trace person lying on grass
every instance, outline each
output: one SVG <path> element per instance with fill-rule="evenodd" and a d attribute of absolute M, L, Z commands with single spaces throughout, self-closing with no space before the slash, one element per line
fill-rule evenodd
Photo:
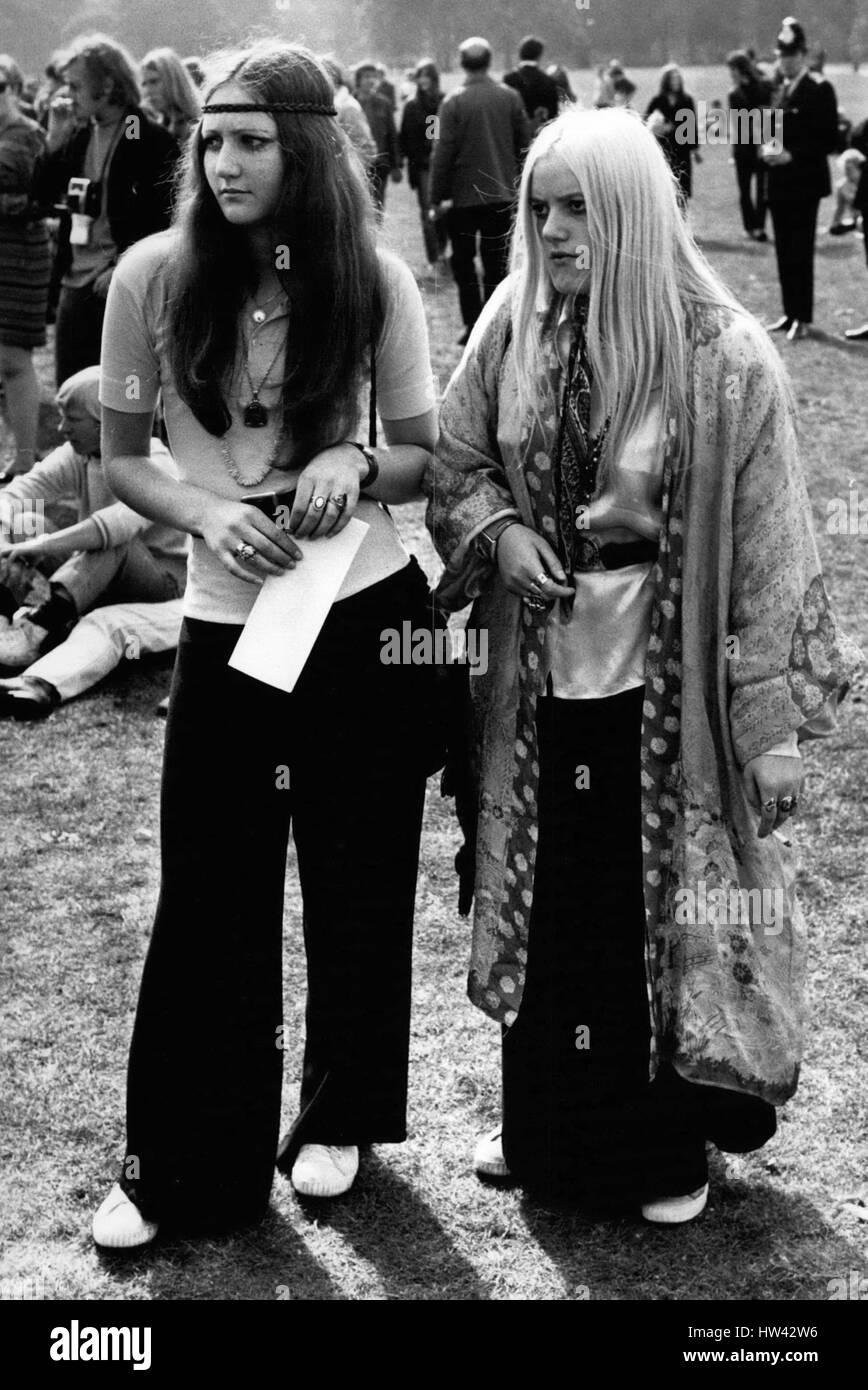
<path fill-rule="evenodd" d="M 187 537 L 173 526 L 153 523 L 116 498 L 105 477 L 100 452 L 101 409 L 98 398 L 99 366 L 90 366 L 63 382 L 57 395 L 63 444 L 0 492 L 0 677 L 0 712 L 26 718 L 39 717 L 106 674 L 134 640 L 138 652 L 166 650 L 175 645 L 180 621 L 174 606 L 185 589 Z M 107 625 L 93 620 L 77 632 L 78 621 L 95 610 L 120 603 L 156 605 L 162 612 L 130 630 L 118 653 L 116 638 L 106 644 Z M 72 497 L 79 515 L 74 525 L 51 531 L 44 515 L 46 504 Z M 163 443 L 151 440 L 151 458 L 167 476 L 175 477 L 174 464 Z M 50 574 L 47 597 L 34 601 L 34 589 Z M 95 675 L 86 678 L 95 661 Z"/>

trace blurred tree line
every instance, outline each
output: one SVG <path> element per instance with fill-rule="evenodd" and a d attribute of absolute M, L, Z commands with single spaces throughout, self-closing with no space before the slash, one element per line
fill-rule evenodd
<path fill-rule="evenodd" d="M 518 41 L 528 32 L 537 33 L 547 44 L 547 58 L 573 68 L 594 65 L 613 56 L 636 66 L 676 60 L 685 63 L 720 63 L 730 48 L 751 45 L 759 55 L 769 55 L 784 14 L 794 10 L 788 0 L 663 0 L 643 5 L 634 0 L 174 0 L 55 0 L 49 4 L 34 4 L 34 0 L 2 0 L 5 36 L 2 41 L 29 71 L 39 71 L 54 50 L 82 30 L 101 29 L 121 39 L 137 57 L 157 45 L 169 45 L 185 55 L 202 53 L 224 42 L 237 42 L 250 35 L 276 33 L 305 41 L 319 51 L 332 51 L 349 64 L 371 55 L 402 68 L 422 56 L 433 56 L 443 68 L 454 67 L 457 44 L 472 33 L 483 34 L 493 45 L 499 70 L 513 62 Z M 868 0 L 794 0 L 794 9 L 813 47 L 822 46 L 831 61 L 868 60 Z"/>

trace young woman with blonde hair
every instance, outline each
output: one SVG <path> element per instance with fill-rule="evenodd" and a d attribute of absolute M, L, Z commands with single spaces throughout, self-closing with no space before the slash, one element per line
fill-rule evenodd
<path fill-rule="evenodd" d="M 475 764 L 479 774 L 471 998 L 503 1026 L 503 1120 L 476 1148 L 476 1170 L 560 1194 L 580 1195 L 598 1208 L 637 1204 L 652 1222 L 677 1223 L 699 1215 L 707 1199 L 706 1139 L 733 1151 L 758 1148 L 775 1132 L 775 1110 L 797 1087 L 804 1017 L 804 928 L 794 894 L 788 827 L 803 777 L 798 740 L 833 729 L 837 694 L 859 656 L 838 629 L 823 586 L 796 442 L 790 393 L 775 351 L 702 257 L 684 225 L 672 175 L 655 139 L 634 114 L 602 110 L 564 114 L 542 130 L 529 151 L 520 186 L 511 275 L 487 305 L 445 395 L 436 460 L 426 476 L 429 528 L 447 568 L 437 591 L 447 609 L 475 602 L 469 624 L 488 632 L 488 669 L 471 680 Z"/>
<path fill-rule="evenodd" d="M 141 85 L 144 104 L 151 109 L 182 148 L 186 142 L 200 117 L 200 100 L 190 73 L 177 53 L 169 47 L 152 49 L 141 61 Z"/>

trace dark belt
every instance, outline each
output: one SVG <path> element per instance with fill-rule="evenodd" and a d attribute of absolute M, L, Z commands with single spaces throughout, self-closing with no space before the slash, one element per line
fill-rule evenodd
<path fill-rule="evenodd" d="M 657 542 L 646 539 L 638 539 L 634 542 L 601 544 L 594 536 L 584 536 L 579 539 L 575 557 L 575 570 L 582 572 L 601 570 L 614 570 L 636 564 L 653 562 L 657 558 L 658 550 Z"/>

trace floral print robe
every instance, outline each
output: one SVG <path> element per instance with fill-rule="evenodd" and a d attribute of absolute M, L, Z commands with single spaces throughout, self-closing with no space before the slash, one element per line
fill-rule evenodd
<path fill-rule="evenodd" d="M 834 732 L 837 693 L 862 656 L 838 627 L 824 589 L 788 395 L 768 337 L 752 317 L 706 305 L 687 315 L 693 408 L 680 454 L 677 429 L 665 429 L 662 524 L 646 664 L 641 766 L 647 986 L 652 1038 L 649 1075 L 667 1058 L 683 1078 L 783 1103 L 797 1087 L 805 1017 L 805 927 L 794 889 L 795 867 L 789 827 L 760 840 L 741 777 L 743 765 L 799 729 L 800 739 Z M 474 923 L 469 992 L 474 1003 L 509 1027 L 521 1007 L 533 891 L 537 765 L 534 729 L 515 727 L 522 683 L 538 678 L 526 663 L 522 606 L 471 542 L 484 523 L 511 512 L 533 527 L 526 460 L 551 468 L 563 372 L 554 344 L 555 313 L 541 319 L 546 360 L 538 404 L 543 428 L 518 415 L 508 279 L 489 301 L 444 397 L 438 451 L 425 479 L 428 525 L 446 568 L 437 592 L 440 603 L 454 612 L 474 600 L 469 626 L 488 630 L 488 670 L 470 675 L 474 765 L 479 787 Z M 765 889 L 784 909 L 772 926 L 730 912 L 686 925 L 677 910 L 687 888 L 698 897 L 716 890 Z M 526 797 L 513 795 L 518 758 L 526 761 Z"/>

